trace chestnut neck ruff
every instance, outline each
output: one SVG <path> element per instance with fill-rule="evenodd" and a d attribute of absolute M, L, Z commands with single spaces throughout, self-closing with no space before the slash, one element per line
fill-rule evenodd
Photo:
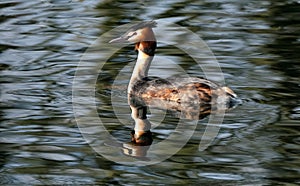
<path fill-rule="evenodd" d="M 145 53 L 146 54 L 150 56 L 154 56 L 157 45 L 157 42 L 155 41 L 142 41 L 135 44 L 135 50 L 139 50 L 138 49 Z"/>

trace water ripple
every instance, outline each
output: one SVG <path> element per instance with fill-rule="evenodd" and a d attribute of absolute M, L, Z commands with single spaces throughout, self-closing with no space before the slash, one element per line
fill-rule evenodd
<path fill-rule="evenodd" d="M 1 13 L 0 20 L 1 27 L 0 34 L 0 142 L 2 152 L 0 156 L 0 185 L 25 185 L 29 183 L 39 185 L 79 185 L 134 185 L 138 184 L 153 185 L 177 184 L 184 185 L 264 185 L 299 184 L 299 120 L 300 116 L 299 87 L 299 15 L 300 6 L 299 2 L 292 0 L 284 2 L 264 0 L 246 1 L 219 0 L 207 1 L 159 1 L 131 2 L 92 0 L 40 0 L 36 1 L 10 0 L 0 2 Z M 199 121 L 196 131 L 186 146 L 175 155 L 159 164 L 143 167 L 117 165 L 95 154 L 81 135 L 75 121 L 72 106 L 72 83 L 78 62 L 85 51 L 101 34 L 121 24 L 137 20 L 162 19 L 188 28 L 205 40 L 218 60 L 228 85 L 242 98 L 243 104 L 227 113 L 218 135 L 207 151 L 199 152 L 198 148 L 207 120 Z M 106 65 L 96 86 L 100 93 L 96 95 L 100 115 L 111 134 L 124 141 L 130 139 L 130 130 L 117 119 L 110 103 L 109 83 L 113 82 L 115 75 L 121 71 L 130 76 L 131 66 L 126 64 L 135 60 L 135 53 L 128 47 L 123 49 Z M 190 58 L 176 48 L 160 43 L 156 62 L 151 69 L 151 75 L 166 77 L 179 74 L 185 71 L 196 76 L 202 76 L 203 72 L 199 68 Z M 164 119 L 166 125 L 154 124 L 158 126 L 153 130 L 155 144 L 166 138 L 175 130 L 177 120 L 167 115 Z M 125 102 L 117 104 L 124 123 L 131 123 L 129 110 Z M 93 57 L 86 62 L 87 68 L 103 52 L 100 46 Z M 114 83 L 123 87 L 118 94 L 126 88 L 127 79 L 119 79 Z M 85 74 L 84 80 L 89 81 L 91 74 Z M 203 65 L 210 66 L 210 61 L 203 61 Z M 89 113 L 88 109 L 82 111 L 82 115 Z"/>

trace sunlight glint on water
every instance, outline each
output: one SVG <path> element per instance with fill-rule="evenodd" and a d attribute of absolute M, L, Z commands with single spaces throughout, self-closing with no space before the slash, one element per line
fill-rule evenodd
<path fill-rule="evenodd" d="M 1 11 L 0 72 L 0 140 L 1 144 L 0 185 L 40 184 L 44 185 L 63 184 L 135 184 L 143 183 L 151 185 L 158 184 L 197 184 L 258 185 L 299 184 L 299 169 L 300 165 L 299 152 L 299 71 L 300 32 L 299 21 L 300 4 L 296 1 L 244 1 L 238 2 L 226 0 L 206 1 L 161 1 L 137 2 L 77 0 L 67 1 L 34 1 L 10 0 L 0 2 Z M 103 33 L 122 24 L 141 19 L 163 19 L 190 29 L 204 39 L 219 61 L 227 84 L 243 99 L 243 105 L 227 113 L 218 136 L 212 145 L 205 151 L 199 152 L 198 147 L 207 119 L 200 120 L 195 132 L 188 144 L 175 155 L 160 164 L 144 167 L 118 165 L 96 154 L 82 137 L 74 119 L 72 107 L 72 81 L 80 58 L 87 48 Z M 109 63 L 99 77 L 96 97 L 100 115 L 106 116 L 106 127 L 118 140 L 130 141 L 130 128 L 118 122 L 110 104 L 109 86 L 114 82 L 114 78 L 122 69 L 129 77 L 131 72 L 122 68 L 135 59 L 135 54 L 129 46 L 115 56 L 115 63 Z M 202 76 L 203 72 L 193 63 L 189 57 L 178 53 L 172 47 L 161 45 L 157 52 L 158 61 L 170 60 L 192 75 Z M 166 138 L 176 128 L 177 120 L 167 115 L 164 119 L 165 125 L 158 125 L 154 130 L 154 144 Z M 161 76 L 179 75 L 177 69 L 159 62 L 151 68 L 151 75 Z M 119 106 L 130 127 L 131 118 L 125 103 L 120 103 Z M 115 84 L 123 84 L 123 80 Z M 101 49 L 96 54 L 101 55 Z M 88 113 L 89 109 L 81 112 Z"/>

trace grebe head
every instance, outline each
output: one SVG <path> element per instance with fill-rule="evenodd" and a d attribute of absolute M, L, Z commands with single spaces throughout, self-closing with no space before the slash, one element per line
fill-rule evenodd
<path fill-rule="evenodd" d="M 154 33 L 152 29 L 152 28 L 156 26 L 156 22 L 154 21 L 145 21 L 147 22 L 142 22 L 135 25 L 130 28 L 126 33 L 115 39 L 113 39 L 108 43 L 113 43 L 128 42 L 135 43 L 135 48 L 138 52 L 138 55 L 136 63 L 129 83 L 128 89 L 128 93 L 131 94 L 133 86 L 134 86 L 136 82 L 148 76 L 148 71 L 156 49 L 156 41 Z"/>
<path fill-rule="evenodd" d="M 157 26 L 155 25 L 158 24 L 154 21 L 146 21 L 137 24 L 133 26 L 124 34 L 117 38 L 111 40 L 109 43 L 128 42 L 132 43 L 149 42 L 156 42 L 156 39 L 154 34 L 152 28 Z"/>

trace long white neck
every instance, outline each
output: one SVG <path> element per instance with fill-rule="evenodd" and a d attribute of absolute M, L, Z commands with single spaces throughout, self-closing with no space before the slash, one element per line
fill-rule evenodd
<path fill-rule="evenodd" d="M 148 76 L 148 72 L 153 58 L 155 56 L 150 56 L 146 54 L 142 51 L 139 48 L 138 53 L 138 55 L 136 63 L 128 86 L 128 93 L 130 94 L 134 85 L 138 80 L 142 80 L 144 78 Z"/>

